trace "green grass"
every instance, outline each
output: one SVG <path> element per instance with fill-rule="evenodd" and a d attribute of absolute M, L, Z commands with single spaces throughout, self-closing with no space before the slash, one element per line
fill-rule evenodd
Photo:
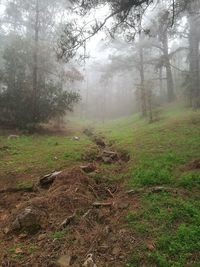
<path fill-rule="evenodd" d="M 62 230 L 64 231 L 57 231 L 50 233 L 50 238 L 54 240 L 58 240 L 63 239 L 66 234 L 67 234 L 67 230 Z"/>
<path fill-rule="evenodd" d="M 98 130 L 102 132 L 111 142 L 115 148 L 127 150 L 131 156 L 126 173 L 117 175 L 127 179 L 127 186 L 134 189 L 141 188 L 146 188 L 154 186 L 166 186 L 172 189 L 172 193 L 141 193 L 139 197 L 141 207 L 136 211 L 130 212 L 125 218 L 126 223 L 139 241 L 133 252 L 129 263 L 126 267 L 136 267 L 140 266 L 147 267 L 155 266 L 162 267 L 196 267 L 200 265 L 200 169 L 188 170 L 182 167 L 191 161 L 196 159 L 200 159 L 200 113 L 185 109 L 180 106 L 171 105 L 163 109 L 161 120 L 152 124 L 149 123 L 137 115 L 112 121 L 102 125 L 98 125 Z M 155 247 L 152 252 L 147 245 L 150 239 Z"/>
<path fill-rule="evenodd" d="M 99 130 L 103 131 L 106 136 L 113 142 L 115 147 L 125 149 L 128 151 L 132 158 L 127 175 L 131 179 L 129 179 L 131 187 L 140 187 L 154 185 L 173 184 L 181 174 L 178 168 L 193 159 L 200 157 L 200 113 L 187 110 L 181 110 L 177 108 L 173 108 L 172 111 L 164 111 L 164 119 L 152 124 L 148 124 L 145 120 L 141 119 L 136 115 L 131 118 L 123 118 L 100 126 Z"/>
<path fill-rule="evenodd" d="M 87 148 L 91 145 L 91 141 L 85 136 L 80 133 L 77 134 L 80 136 L 80 141 L 71 140 L 73 136 L 52 136 L 44 135 L 22 136 L 15 140 L 8 140 L 6 135 L 0 135 L 0 148 L 5 147 L 7 149 L 0 149 L 0 182 L 6 183 L 7 182 L 12 184 L 16 182 L 19 187 L 23 187 L 26 186 L 26 183 L 31 183 L 27 179 L 33 180 L 38 178 L 38 176 L 43 175 L 54 170 L 59 170 L 71 166 L 76 165 L 82 160 L 82 156 Z"/>
<path fill-rule="evenodd" d="M 134 234 L 137 241 L 127 267 L 200 267 L 200 170 L 184 168 L 189 162 L 200 158 L 200 111 L 196 112 L 183 108 L 179 105 L 170 105 L 163 109 L 160 121 L 150 124 L 138 115 L 122 118 L 102 124 L 95 124 L 96 130 L 107 137 L 107 141 L 116 149 L 126 151 L 130 156 L 130 162 L 120 169 L 118 164 L 107 165 L 101 164 L 99 172 L 92 177 L 97 181 L 105 179 L 115 182 L 123 178 L 126 182 L 127 187 L 133 189 L 139 189 L 138 200 L 140 205 L 137 210 L 132 210 L 124 219 L 125 224 Z M 71 136 L 22 136 L 18 139 L 8 141 L 5 135 L 0 137 L 0 147 L 7 146 L 7 149 L 0 149 L 0 181 L 6 179 L 15 180 L 19 188 L 31 186 L 32 179 L 53 170 L 57 170 L 80 164 L 83 155 L 96 157 L 96 149 L 89 139 L 78 132 L 81 138 L 78 142 L 71 139 Z M 170 188 L 169 192 L 149 193 L 148 188 L 159 185 Z M 62 231 L 50 233 L 50 239 L 62 241 L 66 233 Z M 148 244 L 150 240 L 154 245 L 154 249 L 149 249 Z"/>

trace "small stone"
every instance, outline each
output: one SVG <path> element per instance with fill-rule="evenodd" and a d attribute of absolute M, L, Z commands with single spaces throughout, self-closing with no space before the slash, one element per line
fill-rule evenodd
<path fill-rule="evenodd" d="M 58 263 L 60 267 L 69 267 L 70 265 L 71 260 L 71 256 L 67 255 L 64 255 L 60 257 L 57 262 Z"/>
<path fill-rule="evenodd" d="M 151 251 L 155 250 L 155 246 L 153 242 L 149 241 L 147 243 L 147 248 Z"/>
<path fill-rule="evenodd" d="M 35 230 L 40 228 L 40 224 L 39 220 L 40 218 L 39 213 L 37 210 L 30 208 L 32 207 L 28 207 L 26 208 L 18 214 L 16 218 L 12 224 L 11 229 L 14 230 L 26 229 L 27 230 L 30 232 L 34 232 Z"/>

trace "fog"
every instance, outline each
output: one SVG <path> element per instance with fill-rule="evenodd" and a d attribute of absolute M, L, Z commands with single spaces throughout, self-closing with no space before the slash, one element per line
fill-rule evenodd
<path fill-rule="evenodd" d="M 182 0 L 172 1 L 143 1 L 139 6 L 133 1 L 119 2 L 111 1 L 99 1 L 33 0 L 29 1 L 11 0 L 5 0 L 1 2 L 0 14 L 1 18 L 0 23 L 0 73 L 1 81 L 0 96 L 1 110 L 0 121 L 2 125 L 11 125 L 19 127 L 33 127 L 37 124 L 54 120 L 63 121 L 63 117 L 73 115 L 78 117 L 98 119 L 102 121 L 106 120 L 139 113 L 150 121 L 158 119 L 159 110 L 162 106 L 175 101 L 182 101 L 187 106 L 196 109 L 200 107 L 199 60 L 199 29 L 200 23 L 199 14 L 200 8 L 199 1 L 186 1 Z"/>
<path fill-rule="evenodd" d="M 200 74 L 200 0 L 0 0 L 0 266 L 5 267 L 170 267 L 200 267 Z"/>

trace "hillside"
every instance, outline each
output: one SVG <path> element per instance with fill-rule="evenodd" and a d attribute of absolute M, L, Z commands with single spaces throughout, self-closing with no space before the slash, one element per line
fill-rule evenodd
<path fill-rule="evenodd" d="M 171 105 L 163 109 L 161 119 L 157 122 L 150 124 L 137 115 L 108 122 L 101 124 L 97 123 L 89 126 L 77 121 L 72 123 L 71 130 L 61 134 L 57 133 L 30 136 L 20 135 L 18 139 L 7 140 L 8 133 L 2 132 L 0 139 L 0 177 L 1 193 L 0 208 L 1 230 L 0 254 L 3 258 L 2 266 L 79 266 L 84 263 L 87 254 L 92 253 L 97 266 L 158 267 L 169 267 L 200 266 L 200 124 L 200 113 L 192 111 Z M 35 225 L 22 224 L 17 229 L 13 229 L 13 223 L 28 207 L 37 218 Z M 38 182 L 39 178 L 56 170 L 61 171 L 47 188 L 43 188 Z M 65 254 L 65 265 L 57 260 Z M 108 152 L 113 155 L 108 162 Z M 106 142 L 106 147 L 102 146 L 100 142 Z M 82 167 L 90 167 L 88 172 Z M 94 128 L 95 134 L 89 129 Z M 11 265 L 4 265 L 7 261 Z M 67 265 L 66 258 L 70 261 Z M 79 137 L 77 141 L 75 136 Z"/>

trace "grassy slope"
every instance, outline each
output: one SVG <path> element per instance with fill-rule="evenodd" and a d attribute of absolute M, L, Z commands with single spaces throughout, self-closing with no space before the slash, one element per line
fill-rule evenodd
<path fill-rule="evenodd" d="M 146 188 L 158 185 L 164 185 L 171 188 L 176 188 L 177 193 L 169 193 L 163 192 L 155 194 L 143 193 L 140 195 L 141 203 L 141 209 L 137 212 L 133 212 L 126 217 L 127 226 L 132 228 L 139 241 L 129 265 L 129 267 L 140 266 L 151 267 L 149 266 L 171 267 L 200 266 L 200 170 L 184 170 L 182 166 L 192 160 L 200 158 L 200 113 L 181 109 L 170 106 L 164 112 L 163 119 L 157 123 L 149 124 L 135 116 L 131 118 L 125 118 L 108 123 L 99 127 L 110 140 L 114 141 L 117 147 L 127 149 L 131 156 L 131 160 L 128 170 L 126 174 L 129 188 Z"/>
<path fill-rule="evenodd" d="M 20 185 L 26 185 L 26 183 L 30 183 L 41 175 L 46 174 L 54 170 L 58 170 L 75 165 L 76 164 L 81 161 L 81 158 L 84 151 L 91 143 L 87 137 L 80 132 L 76 132 L 69 135 L 56 135 L 52 136 L 46 135 L 42 135 L 22 136 L 18 139 L 12 140 L 8 140 L 6 135 L 0 135 L 0 184 L 10 184 L 14 185 L 15 182 Z M 80 141 L 71 140 L 74 135 L 80 136 Z M 4 149 L 5 145 L 9 149 Z"/>
<path fill-rule="evenodd" d="M 150 266 L 171 267 L 200 266 L 200 174 L 198 170 L 185 171 L 180 167 L 195 159 L 200 158 L 200 114 L 171 106 L 164 111 L 162 120 L 153 124 L 149 124 L 135 116 L 114 121 L 96 127 L 101 131 L 120 149 L 128 150 L 132 158 L 124 173 L 118 174 L 114 171 L 116 166 L 103 166 L 103 171 L 112 178 L 126 177 L 128 188 L 146 188 L 158 185 L 163 185 L 177 189 L 177 193 L 165 193 L 151 194 L 143 193 L 139 195 L 141 207 L 138 211 L 131 212 L 124 220 L 134 233 L 137 241 L 137 245 L 130 261 L 129 267 L 139 266 L 152 267 Z M 0 135 L 0 147 L 9 146 L 8 150 L 0 149 L 0 183 L 16 181 L 21 186 L 24 182 L 31 181 L 41 175 L 53 170 L 80 164 L 81 156 L 93 144 L 79 132 L 68 136 L 22 136 L 17 140 L 8 141 L 6 136 Z M 73 135 L 80 135 L 82 139 L 78 142 L 71 139 Z"/>

